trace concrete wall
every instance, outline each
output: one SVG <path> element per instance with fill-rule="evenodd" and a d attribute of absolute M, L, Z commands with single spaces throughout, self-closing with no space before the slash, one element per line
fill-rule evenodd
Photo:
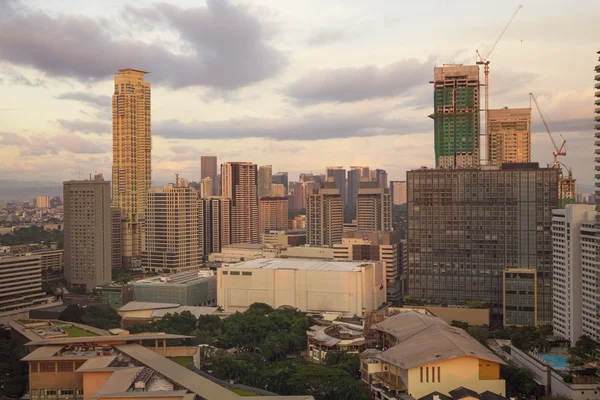
<path fill-rule="evenodd" d="M 194 356 L 198 348 L 197 346 L 175 346 L 163 348 L 159 343 L 159 347 L 157 348 L 149 346 L 148 348 L 163 356 L 167 357 L 188 356 Z"/>

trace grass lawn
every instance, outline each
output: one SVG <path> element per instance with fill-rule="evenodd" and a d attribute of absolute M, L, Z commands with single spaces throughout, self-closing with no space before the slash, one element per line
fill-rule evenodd
<path fill-rule="evenodd" d="M 99 336 L 94 333 L 81 329 L 77 327 L 68 327 L 63 329 L 68 335 L 68 337 L 75 337 L 94 336 Z"/>
<path fill-rule="evenodd" d="M 240 396 L 245 396 L 243 397 L 250 396 L 263 396 L 263 395 L 258 393 L 241 388 L 227 388 L 231 391 L 239 395 Z"/>
<path fill-rule="evenodd" d="M 173 357 L 166 357 L 169 359 L 177 363 L 182 366 L 187 367 L 193 360 L 193 356 L 177 356 Z"/>

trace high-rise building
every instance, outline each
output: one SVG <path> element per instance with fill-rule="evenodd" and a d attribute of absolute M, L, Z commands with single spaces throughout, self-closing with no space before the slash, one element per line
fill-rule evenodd
<path fill-rule="evenodd" d="M 479 90 L 480 86 L 479 77 L 479 66 L 475 65 L 466 66 L 461 64 L 457 65 L 452 64 L 434 68 L 434 112 L 430 117 L 434 119 L 435 158 L 437 168 L 475 168 L 480 165 L 479 144 Z"/>
<path fill-rule="evenodd" d="M 334 183 L 327 183 L 324 184 L 317 190 L 307 196 L 306 222 L 307 236 L 307 243 L 312 246 L 331 246 L 337 243 L 341 243 L 342 239 L 344 216 L 344 204 L 343 199 L 340 194 Z"/>
<path fill-rule="evenodd" d="M 18 310 L 24 311 L 27 308 L 47 303 L 53 300 L 53 296 L 48 296 L 42 289 L 42 274 L 40 261 L 41 255 L 27 255 L 5 256 L 0 257 L 0 286 L 0 314 Z"/>
<path fill-rule="evenodd" d="M 205 177 L 201 179 L 200 188 L 200 197 L 203 198 L 212 197 L 214 192 L 213 187 L 214 187 L 214 183 L 211 177 Z"/>
<path fill-rule="evenodd" d="M 595 212 L 590 212 L 586 221 L 582 221 L 580 230 L 581 240 L 581 267 L 582 275 L 581 279 L 582 283 L 581 287 L 582 305 L 582 333 L 599 343 L 600 341 L 600 320 L 597 315 L 600 313 L 600 300 L 597 295 L 598 285 L 598 272 L 600 269 L 600 260 L 597 256 L 598 249 L 600 248 L 600 232 L 596 225 Z"/>
<path fill-rule="evenodd" d="M 272 196 L 275 197 L 286 197 L 287 199 L 286 195 L 285 186 L 282 184 L 272 184 Z"/>
<path fill-rule="evenodd" d="M 356 213 L 357 217 L 358 231 L 367 231 L 365 232 L 376 231 L 391 232 L 392 228 L 391 196 L 388 189 L 381 187 L 375 182 L 362 182 L 358 191 Z"/>
<path fill-rule="evenodd" d="M 287 197 L 261 197 L 259 200 L 259 230 L 260 234 L 267 233 L 273 230 L 288 230 L 288 201 Z"/>
<path fill-rule="evenodd" d="M 346 171 L 343 166 L 330 166 L 326 168 L 326 173 L 328 182 L 334 182 L 336 187 L 338 190 L 344 201 L 344 205 L 348 203 L 348 195 L 346 179 Z"/>
<path fill-rule="evenodd" d="M 504 163 L 508 163 L 531 162 L 531 108 L 520 108 L 514 109 L 505 108 L 501 109 L 489 109 L 489 131 L 486 135 L 487 145 L 487 162 L 491 165 L 498 165 Z"/>
<path fill-rule="evenodd" d="M 45 209 L 50 208 L 50 197 L 48 196 L 37 196 L 35 200 L 35 206 L 39 209 Z"/>
<path fill-rule="evenodd" d="M 350 170 L 348 171 L 347 188 L 348 193 L 347 200 L 347 205 L 351 207 L 355 207 L 359 186 L 361 181 L 369 180 L 369 167 L 365 166 L 350 166 Z"/>
<path fill-rule="evenodd" d="M 204 243 L 203 247 L 204 255 L 221 252 L 223 246 L 231 244 L 231 217 L 232 213 L 231 206 L 231 200 L 226 197 L 211 197 L 200 199 L 200 207 L 202 214 L 202 235 Z"/>
<path fill-rule="evenodd" d="M 132 258 L 140 257 L 141 249 L 143 218 L 146 206 L 147 193 L 151 186 L 151 150 L 152 146 L 151 131 L 151 90 L 150 83 L 144 80 L 145 71 L 128 68 L 119 70 L 114 77 L 114 92 L 112 100 L 113 128 L 113 150 L 112 183 L 113 206 L 121 209 L 122 217 L 122 253 L 128 264 Z"/>
<path fill-rule="evenodd" d="M 217 176 L 218 172 L 217 161 L 217 156 L 201 156 L 201 180 L 206 178 L 210 178 L 212 183 L 212 192 L 207 194 L 204 197 L 212 196 L 217 195 L 217 191 L 216 184 L 218 178 Z"/>
<path fill-rule="evenodd" d="M 111 232 L 113 217 L 111 209 L 110 182 L 104 181 L 101 175 L 97 175 L 94 180 L 74 181 L 66 181 L 63 186 L 64 212 L 64 262 L 65 266 L 64 275 L 67 282 L 72 288 L 83 288 L 90 290 L 99 285 L 111 282 L 112 254 L 113 245 Z"/>
<path fill-rule="evenodd" d="M 272 165 L 264 165 L 259 167 L 258 174 L 258 197 L 272 196 Z"/>
<path fill-rule="evenodd" d="M 257 177 L 257 165 L 250 162 L 229 162 L 221 165 L 222 187 L 223 196 L 230 198 L 232 201 L 232 244 L 241 243 L 259 243 L 258 216 Z"/>
<path fill-rule="evenodd" d="M 450 304 L 465 304 L 469 301 L 478 301 L 490 305 L 493 324 L 513 325 L 552 324 L 552 237 L 551 233 L 552 211 L 557 205 L 558 170 L 553 168 L 539 168 L 537 163 L 510 164 L 478 170 L 468 169 L 445 170 L 441 169 L 423 169 L 407 172 L 408 194 L 408 294 L 417 299 Z M 531 277 L 537 298 L 518 286 L 520 277 Z M 518 271 L 509 273 L 503 282 L 505 270 Z"/>
<path fill-rule="evenodd" d="M 122 227 L 121 222 L 121 210 L 116 207 L 111 207 L 111 220 L 112 232 L 111 236 L 112 246 L 112 270 L 121 269 L 123 265 L 122 252 L 122 236 L 121 231 Z"/>
<path fill-rule="evenodd" d="M 286 172 L 279 172 L 273 175 L 272 176 L 272 183 L 275 184 L 280 184 L 284 185 L 285 191 L 286 196 L 287 194 L 289 189 L 288 184 L 288 173 Z"/>
<path fill-rule="evenodd" d="M 298 211 L 306 207 L 306 197 L 305 190 L 304 186 L 302 182 L 291 182 L 290 185 L 293 196 L 293 200 L 292 202 L 293 206 L 290 208 L 294 211 Z"/>
<path fill-rule="evenodd" d="M 375 180 L 378 186 L 379 187 L 383 188 L 387 188 L 388 186 L 388 175 L 386 171 L 382 169 L 376 169 L 375 172 Z"/>
<path fill-rule="evenodd" d="M 406 181 L 390 181 L 390 187 L 392 202 L 393 205 L 402 205 L 407 203 L 407 185 Z"/>
<path fill-rule="evenodd" d="M 553 306 L 553 335 L 571 341 L 571 346 L 575 346 L 575 342 L 583 335 L 583 293 L 584 273 L 582 260 L 587 256 L 582 253 L 583 238 L 588 239 L 587 235 L 583 234 L 582 224 L 587 221 L 592 221 L 595 217 L 593 205 L 584 205 L 568 204 L 566 208 L 553 210 L 552 224 L 553 254 L 552 284 Z M 594 273 L 592 279 L 594 291 L 596 278 Z M 590 287 L 585 289 L 590 292 Z"/>
<path fill-rule="evenodd" d="M 146 218 L 143 235 L 142 266 L 145 271 L 160 272 L 171 272 L 175 273 L 199 268 L 202 261 L 202 242 L 199 232 L 198 193 L 178 179 L 176 185 L 169 184 L 162 188 L 156 188 L 149 191 L 146 212 Z"/>

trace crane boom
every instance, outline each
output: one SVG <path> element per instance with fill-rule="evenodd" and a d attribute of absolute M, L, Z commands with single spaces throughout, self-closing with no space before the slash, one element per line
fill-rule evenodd
<path fill-rule="evenodd" d="M 481 57 L 481 55 L 479 52 L 479 47 L 476 51 L 477 54 L 479 58 L 479 61 L 486 62 L 489 57 L 502 37 L 509 27 L 519 11 L 523 8 L 523 5 L 519 5 L 515 12 L 513 14 L 508 22 L 503 29 L 490 49 L 485 57 Z M 483 45 L 483 43 L 480 47 L 480 49 Z"/>
<path fill-rule="evenodd" d="M 534 100 L 533 101 L 540 116 L 547 132 L 550 138 L 555 150 L 553 153 L 554 159 L 554 167 L 557 168 L 559 167 L 558 156 L 566 156 L 566 139 L 560 135 L 563 139 L 563 143 L 559 148 L 552 134 L 535 96 L 533 93 L 530 93 L 530 100 Z"/>

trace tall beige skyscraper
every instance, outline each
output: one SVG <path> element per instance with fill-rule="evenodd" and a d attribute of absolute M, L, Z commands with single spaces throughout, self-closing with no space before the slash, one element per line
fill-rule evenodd
<path fill-rule="evenodd" d="M 241 243 L 259 243 L 258 214 L 257 177 L 257 165 L 250 162 L 229 162 L 221 165 L 222 195 L 232 200 L 232 244 Z"/>
<path fill-rule="evenodd" d="M 259 166 L 258 175 L 258 197 L 272 196 L 272 166 L 270 165 Z"/>
<path fill-rule="evenodd" d="M 144 81 L 144 76 L 147 71 L 128 68 L 119 70 L 114 77 L 114 92 L 112 100 L 113 126 L 113 164 L 112 168 L 113 206 L 121 209 L 122 227 L 122 253 L 127 265 L 132 258 L 140 257 L 142 244 L 142 226 L 148 191 L 151 187 L 151 150 L 152 146 L 151 131 L 151 90 L 149 82 Z"/>
<path fill-rule="evenodd" d="M 198 211 L 198 195 L 196 191 L 185 184 L 184 180 L 178 180 L 175 187 L 170 184 L 162 188 L 156 188 L 149 191 L 146 212 L 146 217 L 143 231 L 142 266 L 146 271 L 161 272 L 166 270 L 170 272 L 180 272 L 199 268 L 202 261 L 202 241 L 200 235 L 199 220 L 202 216 Z"/>
<path fill-rule="evenodd" d="M 284 230 L 288 229 L 288 201 L 287 197 L 263 197 L 259 199 L 259 228 L 260 234 L 266 233 L 272 230 Z"/>
<path fill-rule="evenodd" d="M 358 190 L 357 203 L 357 214 L 358 230 L 367 232 L 374 231 L 390 232 L 392 228 L 391 197 L 389 190 L 378 186 L 378 182 L 363 182 Z"/>
<path fill-rule="evenodd" d="M 279 184 L 273 183 L 272 186 L 272 196 L 275 197 L 286 197 L 285 187 L 283 184 Z"/>
<path fill-rule="evenodd" d="M 204 245 L 203 247 L 204 255 L 221 252 L 223 246 L 231 244 L 231 199 L 221 196 L 205 198 L 200 199 L 200 203 L 199 207 L 202 213 L 202 233 Z"/>
<path fill-rule="evenodd" d="M 328 182 L 323 184 L 319 190 L 307 195 L 307 208 L 306 212 L 307 230 L 307 244 L 314 246 L 330 246 L 342 242 L 342 238 L 344 218 L 344 203 L 341 195 L 334 182 Z"/>
<path fill-rule="evenodd" d="M 502 109 L 489 109 L 489 127 L 490 131 L 487 135 L 487 150 L 488 164 L 497 165 L 504 163 L 516 163 L 531 162 L 531 108 L 524 108 L 514 109 L 504 108 Z"/>
<path fill-rule="evenodd" d="M 203 198 L 212 197 L 214 192 L 213 187 L 214 187 L 214 183 L 211 177 L 203 177 L 200 183 L 200 196 Z"/>
<path fill-rule="evenodd" d="M 407 203 L 407 181 L 390 181 L 390 189 L 392 201 L 392 205 L 402 205 Z"/>
<path fill-rule="evenodd" d="M 94 180 L 76 181 L 66 181 L 63 186 L 64 212 L 64 271 L 65 279 L 71 287 L 90 290 L 99 285 L 111 282 L 112 252 L 112 242 L 111 235 L 112 219 L 110 189 L 110 182 L 104 181 L 101 175 L 97 175 Z"/>

